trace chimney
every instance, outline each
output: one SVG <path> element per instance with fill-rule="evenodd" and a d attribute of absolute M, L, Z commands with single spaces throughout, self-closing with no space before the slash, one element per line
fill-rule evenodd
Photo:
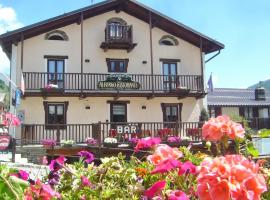
<path fill-rule="evenodd" d="M 255 90 L 255 100 L 259 100 L 257 101 L 261 100 L 265 100 L 266 99 L 265 96 L 265 89 L 266 88 L 262 87 L 262 85 L 260 81 L 259 85 Z"/>

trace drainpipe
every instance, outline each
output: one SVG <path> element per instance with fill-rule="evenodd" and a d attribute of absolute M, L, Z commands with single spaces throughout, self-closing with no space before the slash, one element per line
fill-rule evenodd
<path fill-rule="evenodd" d="M 80 22 L 81 24 L 81 97 L 83 97 L 83 56 L 84 58 L 83 51 L 83 12 L 81 12 Z"/>
<path fill-rule="evenodd" d="M 153 69 L 153 51 L 152 36 L 152 14 L 150 10 L 149 15 L 149 26 L 150 42 L 150 55 L 151 71 L 151 77 L 152 91 L 152 95 L 154 95 L 154 84 Z"/>
<path fill-rule="evenodd" d="M 202 85 L 202 90 L 204 93 L 204 70 L 203 55 L 202 57 L 203 51 L 202 50 L 203 44 L 201 36 L 200 38 L 200 54 L 201 68 L 201 76 L 202 74 L 201 78 L 202 77 L 201 81 Z"/>

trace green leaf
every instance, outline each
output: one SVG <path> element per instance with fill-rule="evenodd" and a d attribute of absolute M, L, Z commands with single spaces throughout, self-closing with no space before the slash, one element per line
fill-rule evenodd
<path fill-rule="evenodd" d="M 262 138 L 270 137 L 270 129 L 263 129 L 259 131 L 259 136 Z"/>
<path fill-rule="evenodd" d="M 248 153 L 252 155 L 254 157 L 258 157 L 259 155 L 259 151 L 254 147 L 253 142 L 252 144 L 251 142 L 247 144 L 247 149 Z"/>

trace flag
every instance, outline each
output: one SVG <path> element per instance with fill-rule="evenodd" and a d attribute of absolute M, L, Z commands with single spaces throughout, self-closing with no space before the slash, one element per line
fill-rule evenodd
<path fill-rule="evenodd" d="M 16 107 L 20 105 L 21 94 L 22 94 L 21 90 L 17 89 L 16 88 L 15 95 L 15 105 Z"/>
<path fill-rule="evenodd" d="M 211 92 L 213 92 L 214 88 L 213 87 L 212 74 L 211 72 L 211 74 L 208 81 L 207 86 L 208 84 L 208 90 Z"/>
<path fill-rule="evenodd" d="M 25 92 L 25 84 L 23 74 L 21 76 L 21 83 L 20 87 L 22 94 L 23 96 Z"/>

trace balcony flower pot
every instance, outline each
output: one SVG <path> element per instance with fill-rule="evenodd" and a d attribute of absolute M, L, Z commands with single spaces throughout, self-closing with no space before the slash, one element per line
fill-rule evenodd
<path fill-rule="evenodd" d="M 71 147 L 76 143 L 72 140 L 61 140 L 60 144 L 61 144 L 62 147 Z"/>
<path fill-rule="evenodd" d="M 104 145 L 104 147 L 113 148 L 117 148 L 118 147 L 118 143 L 116 138 L 110 137 L 108 137 L 104 139 L 103 147 Z"/>

